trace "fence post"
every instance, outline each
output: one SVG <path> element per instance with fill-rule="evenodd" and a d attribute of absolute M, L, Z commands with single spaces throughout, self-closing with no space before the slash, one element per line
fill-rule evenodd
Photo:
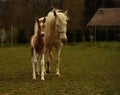
<path fill-rule="evenodd" d="M 95 28 L 94 40 L 96 43 L 96 25 Z"/>
<path fill-rule="evenodd" d="M 11 25 L 11 47 L 13 44 L 13 25 Z"/>

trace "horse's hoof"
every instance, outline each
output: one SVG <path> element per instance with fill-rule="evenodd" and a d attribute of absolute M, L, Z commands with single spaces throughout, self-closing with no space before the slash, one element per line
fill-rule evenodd
<path fill-rule="evenodd" d="M 42 81 L 46 80 L 44 79 L 46 78 L 41 78 Z"/>
<path fill-rule="evenodd" d="M 58 76 L 60 76 L 60 73 L 58 72 L 55 74 Z"/>

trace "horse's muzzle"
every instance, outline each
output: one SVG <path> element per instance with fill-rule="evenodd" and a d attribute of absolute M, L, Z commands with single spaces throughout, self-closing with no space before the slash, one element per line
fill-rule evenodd
<path fill-rule="evenodd" d="M 62 38 L 61 41 L 62 43 L 66 43 L 67 42 L 67 38 Z"/>

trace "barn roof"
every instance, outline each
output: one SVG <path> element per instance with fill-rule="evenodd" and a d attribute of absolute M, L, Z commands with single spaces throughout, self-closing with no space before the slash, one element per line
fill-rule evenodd
<path fill-rule="evenodd" d="M 95 27 L 100 27 L 107 26 L 105 27 L 112 26 L 120 26 L 120 8 L 100 8 L 92 18 L 87 25 L 88 27 L 92 27 L 97 26 Z"/>

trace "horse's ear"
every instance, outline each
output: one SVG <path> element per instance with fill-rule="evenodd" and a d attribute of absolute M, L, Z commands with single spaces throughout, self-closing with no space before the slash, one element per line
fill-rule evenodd
<path fill-rule="evenodd" d="M 56 10 L 52 5 L 51 7 L 54 12 Z"/>
<path fill-rule="evenodd" d="M 54 11 L 54 15 L 56 18 L 57 14 L 56 11 Z"/>
<path fill-rule="evenodd" d="M 46 19 L 44 16 L 43 22 L 45 23 Z"/>
<path fill-rule="evenodd" d="M 68 11 L 67 9 L 64 13 L 67 17 L 68 14 Z"/>

